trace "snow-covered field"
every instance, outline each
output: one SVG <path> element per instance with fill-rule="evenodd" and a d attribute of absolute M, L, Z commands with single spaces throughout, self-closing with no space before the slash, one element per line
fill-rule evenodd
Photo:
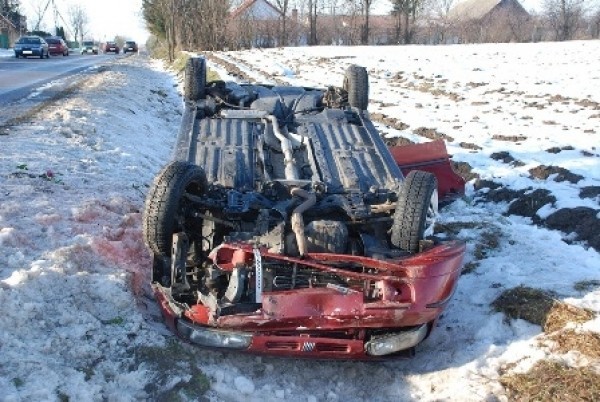
<path fill-rule="evenodd" d="M 590 246 L 598 238 L 580 229 L 575 235 L 547 227 L 555 211 L 584 207 L 591 230 L 598 229 L 600 172 L 600 72 L 597 67 L 600 41 L 583 42 L 432 47 L 421 46 L 368 48 L 348 47 L 297 48 L 217 53 L 210 59 L 224 70 L 234 64 L 250 78 L 306 85 L 341 85 L 344 68 L 353 62 L 368 67 L 371 77 L 371 114 L 387 137 L 401 136 L 415 142 L 429 141 L 423 135 L 444 136 L 455 161 L 466 162 L 489 186 L 476 192 L 471 180 L 467 196 L 442 210 L 442 226 L 455 228 L 453 235 L 468 241 L 468 272 L 461 277 L 456 295 L 431 338 L 418 348 L 416 358 L 381 363 L 296 361 L 199 350 L 176 340 L 165 328 L 147 289 L 150 261 L 141 239 L 141 212 L 145 191 L 159 168 L 170 159 L 182 109 L 174 79 L 160 64 L 137 56 L 114 61 L 102 68 L 79 89 L 44 110 L 42 117 L 2 131 L 0 160 L 0 399 L 8 401 L 75 400 L 79 401 L 180 400 L 268 401 L 275 400 L 306 401 L 476 401 L 507 398 L 498 378 L 508 369 L 524 372 L 539 359 L 556 358 L 574 366 L 598 366 L 598 361 L 575 352 L 557 355 L 540 327 L 493 312 L 490 304 L 505 290 L 522 284 L 554 292 L 559 300 L 600 312 L 600 288 L 575 286 L 600 280 L 600 254 Z M 495 203 L 502 188 L 522 201 L 534 190 L 547 190 L 556 202 L 536 206 L 532 213 L 508 214 L 509 202 Z M 600 332 L 600 318 L 578 326 L 576 330 Z M 567 170 L 543 169 L 539 165 L 559 167 Z"/>

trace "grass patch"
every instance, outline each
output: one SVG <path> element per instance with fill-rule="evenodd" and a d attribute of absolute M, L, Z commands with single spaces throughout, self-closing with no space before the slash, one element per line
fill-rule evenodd
<path fill-rule="evenodd" d="M 499 240 L 501 236 L 501 232 L 495 228 L 492 230 L 487 230 L 481 233 L 481 237 L 475 247 L 474 256 L 477 260 L 481 260 L 487 258 L 490 251 L 499 248 L 500 245 Z"/>
<path fill-rule="evenodd" d="M 205 394 L 210 388 L 210 380 L 197 366 L 194 354 L 188 350 L 177 341 L 173 340 L 162 347 L 137 347 L 134 352 L 136 365 L 144 364 L 150 366 L 156 374 L 153 382 L 146 387 L 146 392 L 151 396 L 151 400 L 175 401 L 196 399 Z M 187 377 L 181 374 L 185 373 Z M 178 382 L 174 381 L 179 378 Z"/>
<path fill-rule="evenodd" d="M 541 290 L 524 286 L 520 286 L 515 288 L 504 291 L 497 299 L 492 302 L 492 306 L 495 311 L 504 313 L 508 318 L 515 319 L 522 319 L 531 323 L 544 327 L 551 309 L 554 304 L 555 299 L 551 293 Z"/>
<path fill-rule="evenodd" d="M 562 329 L 569 323 L 582 323 L 593 319 L 595 315 L 592 311 L 561 302 L 555 302 L 548 314 L 544 327 L 544 332 L 549 333 Z"/>
<path fill-rule="evenodd" d="M 531 323 L 541 326 L 546 333 L 551 333 L 562 329 L 569 323 L 582 323 L 590 320 L 594 317 L 594 313 L 588 310 L 580 308 L 558 301 L 552 293 L 538 289 L 525 286 L 521 286 L 504 291 L 496 300 L 492 301 L 492 306 L 496 312 L 501 312 L 511 319 L 522 319 Z"/>
<path fill-rule="evenodd" d="M 480 263 L 476 261 L 471 261 L 463 266 L 461 273 L 461 275 L 466 275 L 475 272 L 480 265 Z"/>
<path fill-rule="evenodd" d="M 538 401 L 542 402 L 551 401 L 573 402 L 578 401 L 596 401 L 600 399 L 600 375 L 594 371 L 587 368 L 573 368 L 556 361 L 539 361 L 528 373 L 501 376 L 500 382 L 506 389 L 510 401 Z"/>
<path fill-rule="evenodd" d="M 550 339 L 556 343 L 555 351 L 559 353 L 567 353 L 570 351 L 576 351 L 589 357 L 597 359 L 600 358 L 600 334 L 585 331 L 579 332 L 572 330 L 564 330 L 556 333 L 550 336 Z"/>

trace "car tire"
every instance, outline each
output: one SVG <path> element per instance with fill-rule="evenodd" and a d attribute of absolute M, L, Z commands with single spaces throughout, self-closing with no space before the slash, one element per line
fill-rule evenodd
<path fill-rule="evenodd" d="M 351 65 L 346 71 L 344 77 L 343 89 L 347 90 L 348 96 L 348 102 L 352 108 L 353 107 L 363 110 L 367 110 L 368 106 L 369 90 L 368 74 L 366 69 L 367 68 L 355 65 Z"/>
<path fill-rule="evenodd" d="M 395 247 L 411 253 L 419 252 L 420 242 L 425 238 L 433 234 L 433 228 L 438 210 L 438 202 L 437 181 L 435 176 L 430 173 L 416 170 L 411 172 L 406 176 L 398 195 L 397 203 L 393 219 L 393 223 L 391 233 L 391 243 Z"/>
<path fill-rule="evenodd" d="M 50 58 L 50 55 L 48 51 L 46 54 L 46 59 Z"/>
<path fill-rule="evenodd" d="M 164 167 L 156 177 L 148 193 L 145 203 L 145 211 L 143 219 L 143 237 L 146 244 L 151 251 L 160 256 L 167 257 L 171 255 L 173 233 L 184 231 L 185 221 L 184 210 L 187 201 L 184 197 L 186 193 L 200 196 L 207 190 L 207 182 L 204 170 L 198 166 L 187 162 L 175 161 Z"/>
<path fill-rule="evenodd" d="M 42 59 L 44 58 L 44 55 L 43 50 L 40 54 L 39 58 Z"/>
<path fill-rule="evenodd" d="M 206 61 L 204 57 L 191 57 L 186 63 L 184 79 L 184 96 L 186 101 L 197 101 L 205 97 L 206 87 Z"/>

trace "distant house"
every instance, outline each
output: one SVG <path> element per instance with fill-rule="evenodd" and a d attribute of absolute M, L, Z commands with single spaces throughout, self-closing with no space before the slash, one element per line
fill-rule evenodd
<path fill-rule="evenodd" d="M 20 26 L 24 23 L 24 17 L 21 17 L 16 23 L 6 16 L 0 14 L 0 48 L 7 48 L 11 46 L 18 38 L 21 34 Z"/>
<path fill-rule="evenodd" d="M 241 5 L 231 12 L 230 17 L 229 25 L 234 48 L 269 47 L 279 46 L 279 26 L 283 17 L 282 11 L 267 0 L 245 0 Z"/>
<path fill-rule="evenodd" d="M 522 41 L 531 40 L 531 34 L 530 15 L 518 0 L 465 0 L 450 10 L 448 17 L 455 28 L 455 32 L 461 42 L 499 42 Z"/>

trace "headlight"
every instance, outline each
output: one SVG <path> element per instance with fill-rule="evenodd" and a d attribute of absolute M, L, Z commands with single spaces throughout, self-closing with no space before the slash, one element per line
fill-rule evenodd
<path fill-rule="evenodd" d="M 422 324 L 424 325 L 408 331 L 376 337 L 372 337 L 365 345 L 365 350 L 367 354 L 375 356 L 382 356 L 408 349 L 417 345 L 424 339 L 427 334 L 427 324 Z"/>
<path fill-rule="evenodd" d="M 180 319 L 177 323 L 177 330 L 184 338 L 188 339 L 192 342 L 201 346 L 234 349 L 245 349 L 250 346 L 252 339 L 252 335 L 248 333 L 243 332 L 227 331 L 197 326 L 186 322 Z"/>

